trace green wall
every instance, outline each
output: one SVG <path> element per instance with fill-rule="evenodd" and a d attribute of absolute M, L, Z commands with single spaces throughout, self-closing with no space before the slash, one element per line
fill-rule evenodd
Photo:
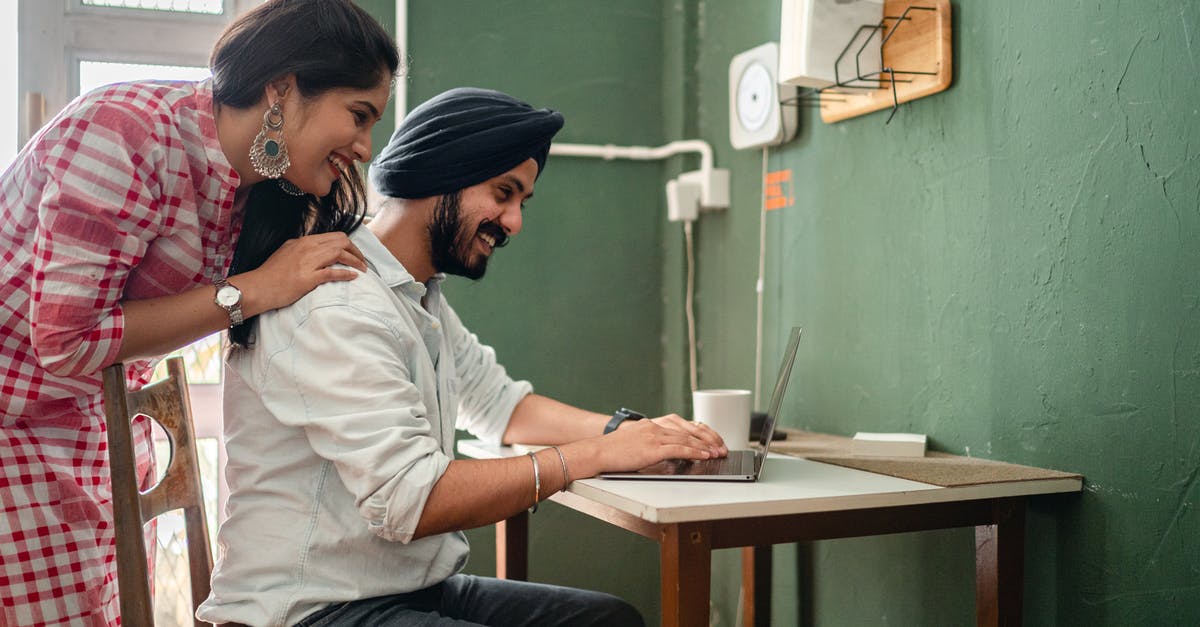
<path fill-rule="evenodd" d="M 476 283 L 454 278 L 447 285 L 448 297 L 469 328 L 494 348 L 512 376 L 531 380 L 539 393 L 605 413 L 624 405 L 650 412 L 662 409 L 661 244 L 662 169 L 660 164 L 552 158 L 525 211 L 523 231 L 493 257 L 486 278 Z M 653 144 L 661 142 L 662 101 L 656 86 L 660 84 L 661 7 L 643 0 L 527 2 L 523 1 L 447 2 L 409 0 L 408 26 L 410 69 L 408 84 L 410 108 L 451 86 L 475 86 L 502 90 L 537 106 L 561 110 L 567 122 L 556 140 L 577 143 Z M 531 579 L 597 589 L 621 595 L 652 616 L 659 612 L 656 546 L 552 503 L 542 506 L 531 523 Z M 494 574 L 494 547 L 491 528 L 472 532 L 471 573 Z"/>
<path fill-rule="evenodd" d="M 1196 507 L 1200 461 L 1200 250 L 1200 93 L 1195 80 L 1200 58 L 1200 4 L 1192 2 L 970 0 L 953 4 L 955 78 L 949 91 L 906 105 L 887 126 L 882 112 L 827 126 L 812 109 L 801 109 L 801 135 L 768 154 L 768 170 L 793 170 L 796 205 L 767 213 L 765 374 L 772 377 L 789 326 L 807 329 L 783 420 L 789 426 L 849 434 L 861 429 L 927 432 L 938 450 L 1083 473 L 1083 494 L 1033 499 L 1027 516 L 1026 625 L 1200 625 L 1200 519 Z M 696 223 L 700 385 L 752 387 L 762 151 L 735 151 L 728 145 L 727 74 L 731 56 L 779 36 L 778 0 L 409 1 L 410 104 L 456 85 L 492 86 L 567 115 L 560 141 L 647 145 L 683 138 L 705 138 L 732 174 L 733 207 Z M 450 297 L 469 326 L 495 348 L 513 375 L 532 380 L 541 392 L 604 412 L 623 403 L 650 411 L 687 410 L 682 229 L 665 221 L 661 189 L 667 177 L 697 165 L 685 157 L 658 164 L 553 158 L 527 211 L 524 232 L 496 256 L 486 280 L 450 285 Z M 774 621 L 778 625 L 960 625 L 973 623 L 973 535 L 969 529 L 776 547 Z M 658 610 L 656 547 L 550 504 L 533 518 L 532 578 L 611 591 L 633 600 L 653 622 Z M 713 592 L 720 625 L 734 624 L 737 554 L 717 555 Z M 472 571 L 492 572 L 490 530 L 473 533 Z"/>
<path fill-rule="evenodd" d="M 1200 59 L 1200 4 L 1192 2 L 1054 2 L 1010 0 L 954 2 L 954 84 L 947 92 L 906 105 L 886 127 L 886 112 L 826 126 L 813 109 L 802 109 L 802 134 L 769 154 L 769 170 L 793 170 L 796 205 L 767 214 L 766 364 L 774 369 L 786 328 L 799 323 L 807 330 L 785 416 L 792 426 L 850 435 L 855 430 L 924 432 L 939 450 L 1083 473 L 1088 481 L 1082 495 L 1034 499 L 1028 515 L 1026 625 L 1200 625 L 1200 515 L 1196 507 L 1200 461 L 1200 248 L 1200 92 L 1194 80 Z M 681 123 L 717 146 L 717 164 L 733 169 L 735 206 L 727 217 L 699 222 L 698 298 L 703 385 L 746 385 L 752 328 L 761 151 L 733 152 L 727 138 L 727 67 L 732 55 L 778 36 L 779 2 L 687 2 L 695 33 L 695 106 L 684 110 Z M 973 537 L 967 530 L 820 543 L 802 548 L 777 547 L 776 622 L 839 625 L 963 625 L 973 621 Z"/>
<path fill-rule="evenodd" d="M 394 34 L 396 30 L 395 0 L 355 0 L 355 4 L 359 5 L 375 17 L 388 32 Z M 375 154 L 386 144 L 394 128 L 393 120 L 395 119 L 394 110 L 395 102 L 389 102 L 387 109 L 383 114 L 383 119 L 372 129 L 372 149 Z M 363 170 L 364 176 L 367 170 L 364 166 Z"/>

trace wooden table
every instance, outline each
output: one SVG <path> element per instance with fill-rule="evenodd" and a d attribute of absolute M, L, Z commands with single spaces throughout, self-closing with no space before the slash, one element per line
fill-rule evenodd
<path fill-rule="evenodd" d="M 756 483 L 598 480 L 575 480 L 567 490 L 550 497 L 558 503 L 660 543 L 663 627 L 708 625 L 712 550 L 745 546 L 743 589 L 744 625 L 769 625 L 769 547 L 774 544 L 973 526 L 976 530 L 976 592 L 977 624 L 982 626 L 1017 625 L 1021 623 L 1025 503 L 1027 496 L 1081 491 L 1082 478 L 1075 475 L 1036 480 L 1002 481 L 973 485 L 946 487 L 805 459 L 772 454 L 765 464 L 762 478 Z M 527 573 L 527 514 L 522 514 L 497 525 L 497 570 L 500 577 L 524 579 Z M 474 439 L 458 442 L 458 452 L 478 459 L 517 454 L 512 448 L 491 446 Z"/>

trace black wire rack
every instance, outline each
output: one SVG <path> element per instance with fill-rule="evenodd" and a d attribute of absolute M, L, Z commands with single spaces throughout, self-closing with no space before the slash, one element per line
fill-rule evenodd
<path fill-rule="evenodd" d="M 921 11 L 936 12 L 938 7 L 909 5 L 897 16 L 884 16 L 878 23 L 861 25 L 847 42 L 834 63 L 834 84 L 818 88 L 801 88 L 796 96 L 782 100 L 780 105 L 786 105 L 819 108 L 828 103 L 844 102 L 868 92 L 890 89 L 892 106 L 884 125 L 890 123 L 903 102 L 897 88 L 897 84 L 913 83 L 914 77 L 939 75 L 936 70 L 922 69 L 897 69 L 885 64 L 887 46 L 904 26 L 911 23 L 913 19 L 912 13 Z M 870 54 L 867 49 L 876 37 L 880 37 L 878 71 L 862 72 L 864 55 Z M 849 54 L 853 54 L 854 64 L 854 75 L 843 78 L 841 67 Z M 862 43 L 855 48 L 855 44 L 861 39 Z"/>

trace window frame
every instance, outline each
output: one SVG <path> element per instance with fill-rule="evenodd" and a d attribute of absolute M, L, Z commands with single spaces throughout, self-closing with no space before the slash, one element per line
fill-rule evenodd
<path fill-rule="evenodd" d="M 184 17 L 188 19 L 206 19 L 215 20 L 223 24 L 228 21 L 229 16 L 238 14 L 239 0 L 222 0 L 222 11 L 216 14 L 181 11 L 172 11 L 131 7 L 100 6 L 85 4 L 83 0 L 67 0 L 66 10 L 67 14 L 83 14 L 94 13 L 100 15 L 118 15 L 124 17 L 137 17 L 148 13 L 157 15 L 161 14 Z"/>
<path fill-rule="evenodd" d="M 18 145 L 23 146 L 42 125 L 78 94 L 79 62 L 86 61 L 206 66 L 214 43 L 232 18 L 257 4 L 262 0 L 223 0 L 223 13 L 219 15 L 121 7 L 87 6 L 80 0 L 18 0 Z"/>

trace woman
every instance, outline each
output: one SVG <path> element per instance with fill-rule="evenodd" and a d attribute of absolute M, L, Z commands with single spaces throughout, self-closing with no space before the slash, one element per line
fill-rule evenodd
<path fill-rule="evenodd" d="M 238 332 L 244 319 L 291 303 L 322 282 L 351 279 L 358 274 L 334 263 L 366 270 L 360 254 L 345 235 L 362 220 L 363 187 L 353 163 L 370 159 L 370 130 L 383 111 L 400 61 L 394 43 L 378 23 L 349 0 L 271 0 L 237 19 L 216 44 L 211 59 L 212 79 L 198 83 L 148 82 L 110 86 L 78 98 L 36 135 L 0 179 L 0 602 L 0 625 L 118 625 L 114 541 L 100 379 L 101 368 L 123 360 L 130 385 L 144 384 L 159 356 L 226 327 Z M 134 425 L 143 482 L 150 482 L 149 425 L 143 420 Z M 232 264 L 247 271 L 226 276 Z"/>

